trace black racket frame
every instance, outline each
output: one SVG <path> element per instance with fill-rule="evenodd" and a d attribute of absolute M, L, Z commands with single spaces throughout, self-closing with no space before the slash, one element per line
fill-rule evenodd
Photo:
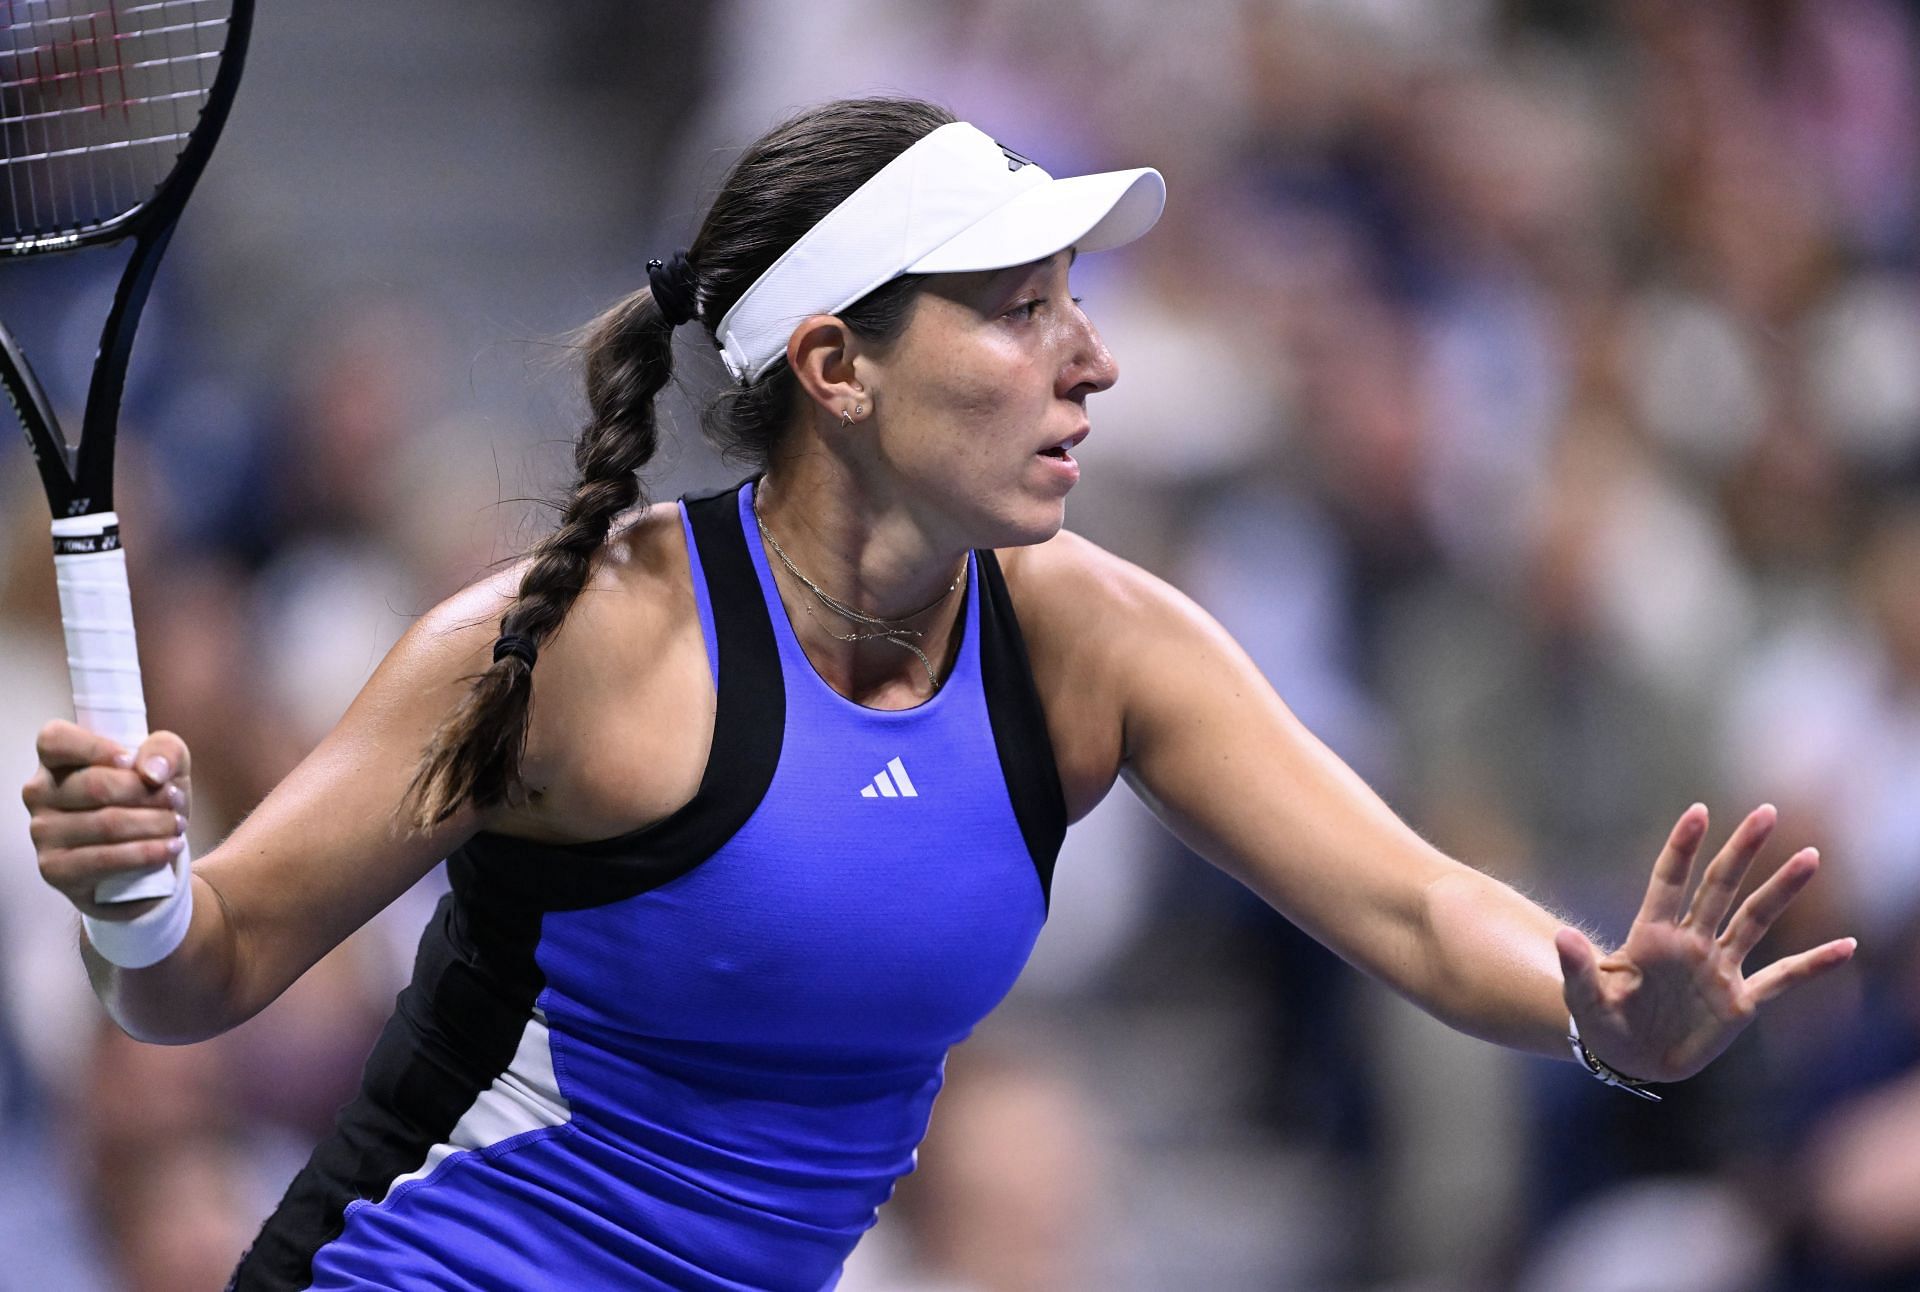
<path fill-rule="evenodd" d="M 55 518 L 113 511 L 112 483 L 115 436 L 134 335 L 156 272 L 177 221 L 201 175 L 227 119 L 243 69 L 252 27 L 254 0 L 231 0 L 227 35 L 218 68 L 199 117 L 166 180 L 143 202 L 106 220 L 47 233 L 0 238 L 0 263 L 13 257 L 58 254 L 135 239 L 105 321 L 89 385 L 78 445 L 68 445 L 44 390 L 14 336 L 0 321 L 0 381 L 23 429 Z"/>

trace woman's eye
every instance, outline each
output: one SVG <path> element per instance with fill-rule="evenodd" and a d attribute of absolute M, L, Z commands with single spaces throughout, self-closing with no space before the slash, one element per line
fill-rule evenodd
<path fill-rule="evenodd" d="M 1043 297 L 1024 302 L 1014 307 L 1010 314 L 1022 315 L 1026 320 L 1031 320 L 1039 308 L 1048 303 L 1048 298 Z M 1069 298 L 1076 307 L 1081 306 L 1084 298 L 1078 296 L 1074 296 Z"/>

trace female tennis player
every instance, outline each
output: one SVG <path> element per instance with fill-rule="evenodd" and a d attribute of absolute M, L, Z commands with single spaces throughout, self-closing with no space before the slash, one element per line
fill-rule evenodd
<path fill-rule="evenodd" d="M 1609 952 L 1503 885 L 1431 848 L 1299 723 L 1225 632 L 1173 588 L 1061 529 L 1091 394 L 1113 386 L 1119 370 L 1068 286 L 1072 259 L 1145 234 L 1165 200 L 1161 176 L 1145 169 L 1063 179 L 923 102 L 834 102 L 780 125 L 742 155 L 686 253 L 649 265 L 649 284 L 595 323 L 584 349 L 590 417 L 576 448 L 579 476 L 557 530 L 507 575 L 466 589 L 424 617 L 389 654 L 336 729 L 160 907 L 136 914 L 92 900 L 100 878 L 175 858 L 192 794 L 189 750 L 163 732 L 130 751 L 66 722 L 47 725 L 26 797 L 43 874 L 84 914 L 85 956 L 101 999 L 127 1032 L 158 1042 L 196 1041 L 243 1021 L 445 856 L 452 880 L 363 1083 L 236 1271 L 237 1288 L 506 1288 L 828 1289 L 900 1174 L 912 1169 L 948 1052 L 1009 990 L 1040 930 L 1061 835 L 1125 774 L 1179 836 L 1328 945 L 1443 1020 L 1496 1042 L 1569 1058 L 1628 1088 L 1690 1076 L 1721 1052 L 1767 1000 L 1846 961 L 1849 938 L 1743 973 L 1743 960 L 1817 868 L 1807 848 L 1735 906 L 1743 877 L 1776 823 L 1769 806 L 1750 813 L 1693 884 L 1708 813 L 1696 804 L 1673 827 L 1627 941 Z M 653 398 L 670 376 L 673 328 L 696 319 L 734 376 L 709 423 L 763 472 L 716 496 L 643 506 L 636 476 L 657 444 Z"/>

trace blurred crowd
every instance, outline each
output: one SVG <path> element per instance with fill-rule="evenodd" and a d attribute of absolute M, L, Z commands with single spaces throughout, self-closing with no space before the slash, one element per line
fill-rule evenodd
<path fill-rule="evenodd" d="M 330 294 L 256 232 L 241 279 L 212 237 L 183 234 L 145 329 L 122 441 L 122 493 L 151 715 L 194 749 L 194 845 L 208 851 L 320 737 L 410 618 L 526 543 L 558 488 L 573 406 L 499 388 L 563 389 L 568 377 L 492 348 L 596 310 L 685 242 L 728 155 L 795 106 L 848 93 L 905 92 L 942 102 L 1057 173 L 1153 164 L 1169 181 L 1167 214 L 1147 239 L 1074 270 L 1122 378 L 1097 400 L 1068 524 L 1183 587 L 1233 631 L 1292 707 L 1427 838 L 1613 940 L 1623 936 L 1667 828 L 1696 799 L 1714 812 L 1713 847 L 1754 804 L 1778 804 L 1781 833 L 1760 871 L 1814 842 L 1825 868 L 1754 962 L 1852 932 L 1862 939 L 1854 966 L 1773 1006 L 1722 1061 L 1654 1106 L 1602 1088 L 1575 1070 L 1459 1038 L 1360 977 L 1159 830 L 1123 786 L 1067 839 L 1047 933 L 1014 996 L 953 1054 L 928 1143 L 848 1268 L 843 1292 L 1253 1292 L 1892 1292 L 1920 1287 L 1920 5 L 1910 0 L 1199 0 L 1172 12 L 1147 0 L 765 0 L 561 6 L 532 58 L 508 6 L 417 2 L 423 16 L 493 31 L 495 64 L 462 64 L 468 92 L 541 95 L 568 138 L 603 134 L 604 151 L 548 151 L 528 208 L 621 213 L 615 245 L 584 215 L 577 240 L 510 263 L 516 176 L 495 175 L 484 228 L 355 242 L 349 205 L 408 202 L 404 189 L 302 211 L 311 225 L 346 222 L 327 263 L 377 266 Z M 432 877 L 253 1021 L 212 1043 L 170 1050 L 131 1043 L 103 1020 L 79 972 L 71 912 L 35 879 L 22 808 L 0 811 L 0 1288 L 216 1288 L 355 1082 L 434 895 Z M 36 727 L 68 703 L 43 511 L 24 453 L 0 454 L 0 772 L 25 780 Z M 77 264 L 0 284 L 0 313 L 33 312 L 51 347 L 83 355 L 102 283 Z M 688 333 L 656 498 L 738 476 L 697 442 L 695 410 L 720 371 Z M 433 259 L 543 304 L 474 320 L 400 264 Z M 200 199 L 215 230 L 273 205 L 216 166 Z M 389 22 L 366 5 L 328 8 L 371 42 Z M 347 56 L 283 47 L 276 75 Z M 255 38 L 292 43 L 301 18 Z"/>

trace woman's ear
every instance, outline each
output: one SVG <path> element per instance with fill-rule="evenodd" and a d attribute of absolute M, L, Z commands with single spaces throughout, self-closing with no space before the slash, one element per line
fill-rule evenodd
<path fill-rule="evenodd" d="M 870 405 L 863 383 L 855 376 L 855 361 L 861 343 L 844 322 L 834 315 L 814 315 L 803 320 L 790 336 L 787 350 L 790 367 L 806 396 L 832 421 L 846 423 L 864 416 Z"/>

